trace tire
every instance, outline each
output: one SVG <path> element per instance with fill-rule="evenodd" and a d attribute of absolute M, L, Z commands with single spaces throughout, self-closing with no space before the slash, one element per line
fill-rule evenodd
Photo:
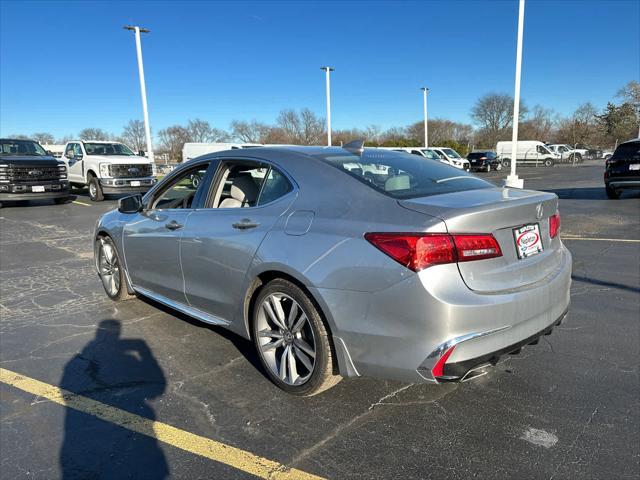
<path fill-rule="evenodd" d="M 505 158 L 502 162 L 502 164 L 505 168 L 509 168 L 511 164 L 511 160 L 509 158 Z"/>
<path fill-rule="evenodd" d="M 251 321 L 252 337 L 261 362 L 271 381 L 277 386 L 288 393 L 299 396 L 312 396 L 330 388 L 341 380 L 341 376 L 334 374 L 334 359 L 330 334 L 315 304 L 298 286 L 284 279 L 275 279 L 261 289 L 254 303 Z"/>
<path fill-rule="evenodd" d="M 127 289 L 125 273 L 115 245 L 110 237 L 106 236 L 97 239 L 97 262 L 99 274 L 105 292 L 109 298 L 115 301 L 119 301 L 129 299 L 134 297 L 134 295 L 129 294 Z"/>
<path fill-rule="evenodd" d="M 72 201 L 72 197 L 70 196 L 66 197 L 59 197 L 54 199 L 54 203 L 58 205 L 66 204 L 71 202 Z"/>
<path fill-rule="evenodd" d="M 91 175 L 89 178 L 88 187 L 89 196 L 91 200 L 95 202 L 99 202 L 104 200 L 104 196 L 102 188 L 99 181 L 95 176 Z"/>
<path fill-rule="evenodd" d="M 607 185 L 605 185 L 606 194 L 609 199 L 616 199 L 616 200 L 620 198 L 620 192 L 614 188 Z"/>
<path fill-rule="evenodd" d="M 491 164 L 489 163 L 487 163 L 486 170 L 484 171 L 489 172 L 491 171 Z"/>
<path fill-rule="evenodd" d="M 554 166 L 554 160 L 550 158 L 546 158 L 544 161 L 544 166 L 546 167 L 550 167 Z"/>

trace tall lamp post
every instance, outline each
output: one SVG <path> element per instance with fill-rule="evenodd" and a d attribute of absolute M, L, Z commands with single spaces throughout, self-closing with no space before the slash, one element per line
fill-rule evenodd
<path fill-rule="evenodd" d="M 517 153 L 517 146 L 519 115 L 520 91 L 523 31 L 524 21 L 525 0 L 519 0 L 518 32 L 517 41 L 516 69 L 515 80 L 515 91 L 514 96 L 513 119 L 512 143 L 511 166 L 510 175 L 508 175 L 505 182 L 505 186 L 509 187 L 522 189 L 524 184 L 523 179 L 519 179 L 516 173 Z"/>
<path fill-rule="evenodd" d="M 326 98 L 327 120 L 327 138 L 328 146 L 332 146 L 331 131 L 331 120 L 330 97 L 330 72 L 335 70 L 333 68 L 328 66 L 324 66 L 320 69 L 325 71 L 326 75 Z"/>
<path fill-rule="evenodd" d="M 149 33 L 150 30 L 136 26 L 124 26 L 123 29 L 134 31 L 135 35 L 137 58 L 138 65 L 140 86 L 142 102 L 147 150 L 147 154 L 149 159 L 153 164 L 154 158 L 149 122 L 146 91 L 144 72 L 141 46 L 140 33 Z"/>
<path fill-rule="evenodd" d="M 427 148 L 428 146 L 428 124 L 427 101 L 427 97 L 429 89 L 426 87 L 422 87 L 421 89 L 423 92 L 423 100 L 424 122 L 424 147 Z"/>

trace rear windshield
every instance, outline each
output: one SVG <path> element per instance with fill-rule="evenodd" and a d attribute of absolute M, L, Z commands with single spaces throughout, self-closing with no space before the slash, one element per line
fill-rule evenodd
<path fill-rule="evenodd" d="M 638 158 L 640 155 L 640 142 L 630 142 L 618 146 L 613 155 L 612 158 L 617 160 L 620 159 L 627 159 Z"/>
<path fill-rule="evenodd" d="M 341 154 L 323 154 L 315 156 L 360 181 L 364 184 L 391 197 L 401 199 L 414 198 L 467 190 L 471 190 L 494 187 L 489 183 L 463 171 L 442 163 L 427 161 L 423 158 L 407 153 L 401 152 L 366 150 L 361 156 L 347 153 Z"/>
<path fill-rule="evenodd" d="M 467 157 L 467 159 L 479 159 L 483 157 L 487 158 L 488 159 L 495 159 L 496 157 L 495 153 L 493 152 L 471 152 Z"/>

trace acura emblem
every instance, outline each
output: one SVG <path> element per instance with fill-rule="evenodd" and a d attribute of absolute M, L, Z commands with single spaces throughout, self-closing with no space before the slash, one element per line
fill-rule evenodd
<path fill-rule="evenodd" d="M 43 174 L 44 173 L 40 170 L 32 170 L 28 172 L 29 175 L 34 176 L 39 176 Z"/>
<path fill-rule="evenodd" d="M 536 207 L 536 217 L 537 219 L 541 219 L 543 216 L 544 210 L 543 208 L 543 204 L 538 204 Z"/>

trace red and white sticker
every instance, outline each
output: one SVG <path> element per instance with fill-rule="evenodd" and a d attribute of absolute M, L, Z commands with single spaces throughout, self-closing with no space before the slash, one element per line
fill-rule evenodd
<path fill-rule="evenodd" d="M 543 247 L 538 224 L 527 225 L 513 229 L 514 236 L 517 253 L 520 259 L 529 257 L 543 251 Z"/>

